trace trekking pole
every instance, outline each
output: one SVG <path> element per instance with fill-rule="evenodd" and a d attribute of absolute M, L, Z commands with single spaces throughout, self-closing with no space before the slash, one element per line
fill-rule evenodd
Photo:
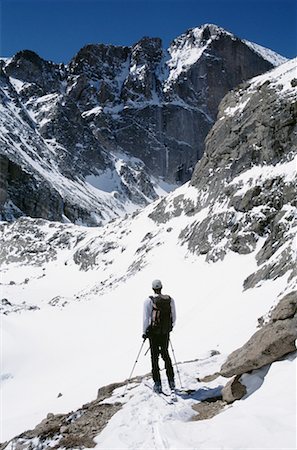
<path fill-rule="evenodd" d="M 173 355 L 176 368 L 178 375 L 181 388 L 182 390 L 182 384 L 179 370 L 176 359 L 175 354 L 171 340 L 169 339 L 170 344 Z"/>
<path fill-rule="evenodd" d="M 124 394 L 122 394 L 122 397 L 124 397 L 126 393 L 128 386 L 129 382 L 131 378 L 139 357 L 145 342 L 146 338 L 144 338 L 141 346 L 135 361 L 133 367 L 129 376 L 127 380 L 126 386 L 125 389 Z"/>

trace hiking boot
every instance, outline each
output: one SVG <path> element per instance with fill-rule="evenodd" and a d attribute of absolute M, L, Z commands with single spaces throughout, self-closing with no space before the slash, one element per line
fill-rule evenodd
<path fill-rule="evenodd" d="M 174 380 L 170 380 L 169 383 L 170 390 L 175 390 L 175 384 Z"/>
<path fill-rule="evenodd" d="M 155 382 L 153 389 L 155 391 L 153 392 L 160 393 L 162 392 L 162 387 L 160 382 Z"/>

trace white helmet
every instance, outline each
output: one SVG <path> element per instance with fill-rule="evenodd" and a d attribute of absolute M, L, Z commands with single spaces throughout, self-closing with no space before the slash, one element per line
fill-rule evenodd
<path fill-rule="evenodd" d="M 152 284 L 152 289 L 154 290 L 158 289 L 162 289 L 162 282 L 158 279 L 157 279 L 153 281 Z"/>

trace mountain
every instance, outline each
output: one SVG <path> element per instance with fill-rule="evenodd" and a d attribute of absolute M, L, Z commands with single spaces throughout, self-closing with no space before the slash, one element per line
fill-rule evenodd
<path fill-rule="evenodd" d="M 168 50 L 163 50 L 160 38 L 144 38 L 131 47 L 125 47 L 100 44 L 88 45 L 81 49 L 67 65 L 47 62 L 30 50 L 19 51 L 12 59 L 0 61 L 0 122 L 1 126 L 0 181 L 0 212 L 3 220 L 13 220 L 22 215 L 87 225 L 100 225 L 146 205 L 190 178 L 196 163 L 204 153 L 204 140 L 216 118 L 218 105 L 225 94 L 245 80 L 262 73 L 286 60 L 268 49 L 238 38 L 218 26 L 208 24 L 189 30 L 174 40 Z"/>
<path fill-rule="evenodd" d="M 1 225 L 3 372 L 4 443 L 2 449 L 58 448 L 198 448 L 296 448 L 296 410 L 294 390 L 296 374 L 296 232 L 297 84 L 295 59 L 249 81 L 226 95 L 220 105 L 217 120 L 207 137 L 205 151 L 189 182 L 130 217 L 117 219 L 100 228 L 91 228 L 26 217 Z M 171 336 L 179 369 L 183 390 L 175 406 L 153 395 L 146 385 L 150 380 L 150 362 L 144 348 L 139 358 L 126 395 L 122 398 L 125 382 L 141 346 L 141 324 L 143 300 L 149 295 L 151 280 L 162 278 L 165 292 L 173 296 L 177 307 L 177 324 Z M 166 390 L 166 377 L 162 370 L 163 383 Z M 198 412 L 197 422 L 189 420 Z"/>

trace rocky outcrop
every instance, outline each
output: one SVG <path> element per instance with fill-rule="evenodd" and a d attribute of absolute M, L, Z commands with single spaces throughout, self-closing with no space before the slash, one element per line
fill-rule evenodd
<path fill-rule="evenodd" d="M 5 74 L 10 77 L 16 80 L 21 80 L 25 85 L 22 90 L 18 93 L 22 101 L 31 100 L 32 95 L 40 97 L 51 93 L 59 91 L 63 77 L 65 76 L 65 66 L 62 64 L 57 64 L 44 60 L 36 53 L 30 50 L 23 50 L 16 54 L 5 68 Z"/>
<path fill-rule="evenodd" d="M 296 59 L 262 76 L 256 78 L 229 93 L 223 100 L 220 106 L 218 119 L 206 139 L 206 149 L 203 157 L 197 165 L 188 189 L 178 195 L 172 195 L 161 201 L 149 216 L 157 222 L 164 223 L 171 218 L 185 214 L 193 220 L 180 232 L 180 241 L 193 253 L 204 256 L 207 263 L 221 260 L 231 251 L 240 255 L 245 255 L 257 251 L 256 255 L 257 269 L 247 277 L 243 284 L 245 290 L 258 286 L 266 280 L 272 280 L 287 275 L 289 284 L 296 274 L 296 261 L 294 240 L 297 227 L 295 212 L 297 204 L 296 175 L 297 131 L 297 91 L 294 83 Z"/>
<path fill-rule="evenodd" d="M 276 307 L 272 310 L 271 315 L 271 321 L 274 322 L 280 320 L 284 320 L 288 318 L 291 318 L 295 316 L 297 311 L 297 291 L 293 291 L 283 297 L 279 302 Z"/>
<path fill-rule="evenodd" d="M 217 399 L 218 398 L 212 399 L 205 400 L 192 406 L 193 409 L 197 414 L 191 418 L 194 421 L 207 420 L 212 418 L 214 417 L 221 412 L 226 407 L 227 403 L 221 398 Z"/>
<path fill-rule="evenodd" d="M 204 190 L 206 194 L 199 208 L 219 202 L 228 206 L 228 211 L 217 213 L 185 231 L 189 248 L 198 253 L 207 253 L 207 259 L 211 260 L 223 257 L 228 247 L 233 251 L 240 254 L 249 253 L 254 250 L 259 237 L 266 237 L 266 242 L 257 255 L 258 266 L 264 265 L 282 246 L 286 240 L 292 237 L 289 231 L 294 225 L 293 209 L 296 208 L 296 186 L 293 176 L 286 177 L 286 168 L 281 176 L 272 170 L 278 164 L 288 165 L 291 160 L 291 174 L 294 170 L 293 161 L 296 149 L 296 123 L 297 113 L 296 92 L 290 88 L 288 95 L 282 95 L 277 85 L 264 78 L 255 84 L 246 85 L 229 94 L 222 102 L 218 120 L 207 137 L 205 157 L 197 167 L 190 183 L 200 190 Z M 276 273 L 269 264 L 264 272 L 246 281 L 245 288 L 255 286 L 262 277 L 274 277 Z M 255 167 L 271 166 L 270 174 L 257 178 Z M 211 249 L 225 239 L 226 244 L 221 249 L 219 254 L 213 254 Z M 288 259 L 285 270 L 294 270 Z M 284 262 L 280 261 L 278 269 L 280 273 Z M 289 205 L 290 213 L 286 213 L 286 205 Z M 253 169 L 256 177 L 253 181 Z"/>
<path fill-rule="evenodd" d="M 228 404 L 232 403 L 237 400 L 241 399 L 247 392 L 246 388 L 240 381 L 240 375 L 235 377 L 231 380 L 223 387 L 222 392 L 222 400 Z"/>
<path fill-rule="evenodd" d="M 0 155 L 0 166 L 1 170 L 0 177 L 0 193 L 1 191 L 0 204 L 2 206 L 3 216 L 8 220 L 15 219 L 22 216 L 24 212 L 32 218 L 46 218 L 49 220 L 60 220 L 63 214 L 64 204 L 63 199 L 59 193 L 48 181 L 38 178 L 4 155 Z M 13 204 L 11 201 L 13 198 Z"/>
<path fill-rule="evenodd" d="M 83 120 L 76 104 L 72 101 L 63 103 L 57 94 L 49 94 L 44 96 L 46 100 L 35 103 L 39 109 L 30 115 L 18 96 L 7 76 L 2 74 L 0 78 L 0 93 L 3 97 L 0 109 L 0 124 L 3 131 L 0 135 L 1 148 L 0 155 L 0 219 L 11 221 L 23 215 L 65 222 L 83 223 L 90 226 L 99 225 L 124 214 L 127 203 L 135 209 L 157 198 L 155 188 L 156 182 L 145 172 L 143 162 L 133 159 L 111 158 L 104 153 L 100 144 Z M 36 112 L 36 121 L 40 121 L 39 130 L 32 118 Z M 56 139 L 56 133 L 60 134 L 60 143 Z"/>
<path fill-rule="evenodd" d="M 84 230 L 73 229 L 69 229 L 69 224 L 50 223 L 41 219 L 36 220 L 24 217 L 8 225 L 4 223 L 0 224 L 1 245 L 0 256 L 0 265 L 5 264 L 9 265 L 19 261 L 25 264 L 31 264 L 37 266 L 42 266 L 47 262 L 57 259 L 57 253 L 63 249 L 70 249 L 84 239 L 86 235 Z"/>
<path fill-rule="evenodd" d="M 125 106 L 118 114 L 118 120 L 111 118 L 107 108 L 98 116 L 90 119 L 97 123 L 104 120 L 112 131 L 116 143 L 131 155 L 141 158 L 151 171 L 171 182 L 183 182 L 189 179 L 197 161 L 203 155 L 205 138 L 216 118 L 219 102 L 228 91 L 243 81 L 248 79 L 271 68 L 271 63 L 256 54 L 240 40 L 216 26 L 206 25 L 199 28 L 190 30 L 173 41 L 167 53 L 162 49 L 160 39 L 144 38 L 132 47 L 130 58 L 128 73 L 118 98 L 112 104 L 121 104 L 125 100 Z M 188 62 L 193 54 L 192 63 Z"/>
<path fill-rule="evenodd" d="M 293 291 L 282 298 L 276 308 L 272 311 L 270 320 L 250 338 L 248 342 L 239 349 L 233 352 L 222 366 L 220 372 L 221 376 L 229 377 L 242 374 L 262 367 L 273 362 L 282 357 L 292 352 L 296 351 L 296 346 L 295 342 L 297 338 L 297 291 Z"/>
<path fill-rule="evenodd" d="M 204 378 L 203 381 L 210 381 L 216 378 L 220 375 L 224 377 L 231 378 L 222 389 L 219 397 L 212 399 L 207 399 L 192 407 L 199 415 L 194 417 L 194 420 L 200 420 L 206 418 L 210 418 L 221 412 L 228 404 L 231 404 L 247 395 L 251 395 L 252 391 L 248 393 L 244 378 L 247 373 L 256 373 L 256 369 L 267 367 L 266 372 L 267 373 L 269 365 L 281 358 L 296 351 L 297 327 L 297 291 L 292 291 L 283 297 L 269 314 L 268 322 L 249 339 L 247 343 L 240 348 L 231 353 L 221 368 L 219 372 Z M 262 374 L 261 381 L 258 387 L 262 384 L 265 375 Z"/>

